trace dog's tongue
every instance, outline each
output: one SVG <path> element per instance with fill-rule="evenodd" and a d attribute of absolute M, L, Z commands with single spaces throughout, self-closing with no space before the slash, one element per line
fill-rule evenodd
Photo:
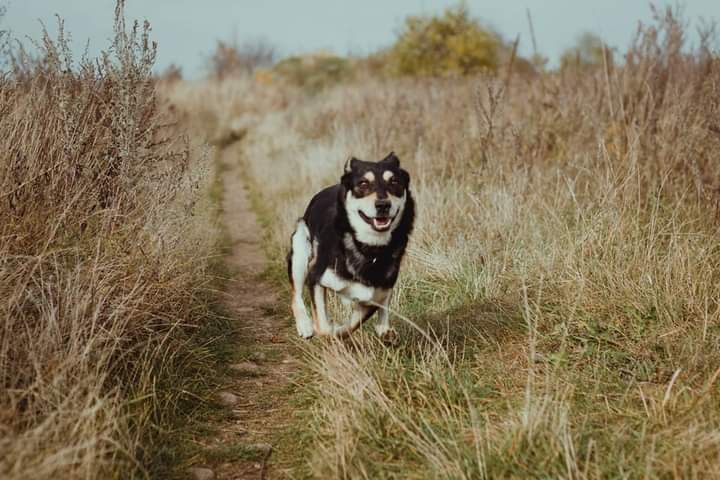
<path fill-rule="evenodd" d="M 389 226 L 390 222 L 390 218 L 377 218 L 377 217 L 373 219 L 373 223 L 375 227 L 379 229 L 383 229 Z"/>

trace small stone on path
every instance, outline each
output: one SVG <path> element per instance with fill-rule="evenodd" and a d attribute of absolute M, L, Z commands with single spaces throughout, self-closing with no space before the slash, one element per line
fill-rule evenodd
<path fill-rule="evenodd" d="M 194 480 L 213 480 L 215 477 L 215 473 L 210 469 L 206 468 L 194 467 L 189 470 L 191 475 Z"/>
<path fill-rule="evenodd" d="M 217 396 L 220 403 L 226 406 L 235 406 L 238 402 L 238 398 L 235 394 L 228 392 L 221 392 L 217 394 Z"/>
<path fill-rule="evenodd" d="M 252 354 L 250 358 L 254 361 L 257 362 L 263 362 L 267 360 L 267 356 L 265 352 L 257 351 Z"/>
<path fill-rule="evenodd" d="M 270 444 L 264 443 L 260 443 L 256 444 L 252 444 L 247 447 L 253 450 L 262 452 L 268 454 L 266 453 L 272 452 L 272 447 Z"/>
<path fill-rule="evenodd" d="M 231 369 L 236 371 L 248 373 L 257 373 L 261 368 L 254 362 L 247 361 L 245 362 L 238 363 L 230 366 Z"/>

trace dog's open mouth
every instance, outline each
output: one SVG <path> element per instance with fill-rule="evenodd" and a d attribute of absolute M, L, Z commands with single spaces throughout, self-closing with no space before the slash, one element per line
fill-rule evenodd
<path fill-rule="evenodd" d="M 367 216 L 363 212 L 359 210 L 359 213 L 362 219 L 372 227 L 376 231 L 381 232 L 385 231 L 389 229 L 392 223 L 393 218 L 389 216 L 380 216 L 372 218 Z"/>

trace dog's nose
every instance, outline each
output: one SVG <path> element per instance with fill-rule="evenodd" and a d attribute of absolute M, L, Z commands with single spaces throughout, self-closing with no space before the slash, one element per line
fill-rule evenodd
<path fill-rule="evenodd" d="M 391 206 L 391 203 L 389 199 L 378 199 L 375 203 L 376 210 L 379 212 L 388 212 Z"/>

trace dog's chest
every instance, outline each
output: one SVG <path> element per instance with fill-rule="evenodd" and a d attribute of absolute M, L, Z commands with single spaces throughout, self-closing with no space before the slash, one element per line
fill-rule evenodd
<path fill-rule="evenodd" d="M 355 245 L 350 235 L 346 235 L 344 239 L 345 252 L 345 259 L 344 266 L 350 276 L 356 279 L 360 279 L 370 284 L 385 287 L 388 281 L 393 282 L 397 274 L 397 256 L 393 252 L 389 252 L 374 254 L 361 252 Z"/>
<path fill-rule="evenodd" d="M 332 290 L 349 300 L 355 300 L 364 303 L 380 303 L 386 298 L 388 290 L 383 288 L 369 286 L 353 280 L 343 278 L 337 274 L 335 270 L 328 268 L 323 273 L 320 279 L 320 284 L 324 287 Z"/>

